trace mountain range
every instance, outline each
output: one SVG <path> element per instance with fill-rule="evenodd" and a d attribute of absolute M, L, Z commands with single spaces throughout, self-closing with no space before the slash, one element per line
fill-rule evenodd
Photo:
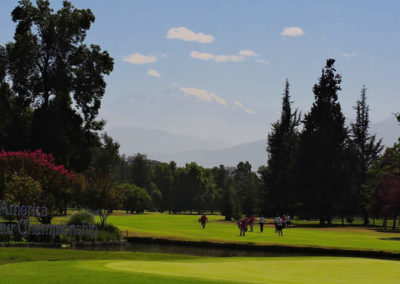
<path fill-rule="evenodd" d="M 216 139 L 206 139 L 183 135 L 177 135 L 161 130 L 148 129 L 137 127 L 117 127 L 109 130 L 109 134 L 121 144 L 120 152 L 129 156 L 139 152 L 145 154 L 151 159 L 167 162 L 174 160 L 179 166 L 183 166 L 188 162 L 196 162 L 205 167 L 212 167 L 222 164 L 226 166 L 235 166 L 241 161 L 249 161 L 252 165 L 253 170 L 259 169 L 258 167 L 267 163 L 266 142 L 266 138 L 233 146 L 227 141 Z M 382 138 L 382 141 L 385 146 L 392 146 L 400 136 L 400 126 L 394 117 L 390 117 L 380 122 L 371 124 L 370 132 L 377 135 L 377 138 Z"/>

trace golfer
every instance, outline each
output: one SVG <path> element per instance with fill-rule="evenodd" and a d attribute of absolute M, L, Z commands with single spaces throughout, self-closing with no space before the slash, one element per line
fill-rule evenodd
<path fill-rule="evenodd" d="M 244 217 L 240 225 L 240 236 L 245 236 L 245 232 L 247 231 L 247 219 L 248 218 Z"/>
<path fill-rule="evenodd" d="M 199 220 L 199 221 L 201 224 L 203 229 L 205 229 L 206 224 L 208 221 L 208 219 L 204 213 Z"/>
<path fill-rule="evenodd" d="M 259 218 L 260 232 L 263 232 L 263 228 L 265 221 L 265 219 L 262 214 Z"/>

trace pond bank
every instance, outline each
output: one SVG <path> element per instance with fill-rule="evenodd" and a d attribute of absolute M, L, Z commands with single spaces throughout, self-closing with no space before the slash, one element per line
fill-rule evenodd
<path fill-rule="evenodd" d="M 250 255 L 255 254 L 262 256 L 276 256 L 280 255 L 285 256 L 295 255 L 312 256 L 335 256 L 360 257 L 386 259 L 400 260 L 400 253 L 395 252 L 372 250 L 345 249 L 308 246 L 294 246 L 270 244 L 239 243 L 227 242 L 194 241 L 169 239 L 164 238 L 144 237 L 127 237 L 126 239 L 129 244 L 139 245 L 140 244 L 164 246 L 171 246 L 183 248 L 199 248 L 200 250 L 221 249 L 227 251 L 231 251 L 233 255 L 227 255 L 230 256 L 237 256 L 235 252 L 248 251 Z"/>

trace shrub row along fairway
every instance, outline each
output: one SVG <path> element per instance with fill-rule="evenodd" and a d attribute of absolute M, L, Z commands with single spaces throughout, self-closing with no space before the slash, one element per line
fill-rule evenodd
<path fill-rule="evenodd" d="M 353 258 L 314 257 L 270 258 L 189 258 L 183 261 L 175 259 L 173 255 L 161 262 L 158 255 L 148 254 L 147 260 L 75 260 L 20 262 L 0 265 L 0 283 L 29 283 L 33 284 L 52 283 L 62 284 L 67 283 L 94 283 L 98 284 L 107 283 L 224 283 L 350 283 L 399 283 L 398 274 L 400 267 L 400 262 L 395 261 Z M 151 261 L 153 255 L 155 260 Z"/>
<path fill-rule="evenodd" d="M 264 228 L 264 232 L 260 233 L 259 228 L 256 223 L 254 227 L 254 232 L 247 232 L 245 237 L 240 237 L 238 229 L 235 222 L 227 222 L 223 220 L 223 216 L 217 215 L 208 215 L 209 222 L 204 230 L 203 230 L 198 222 L 199 215 L 173 215 L 154 213 L 147 213 L 142 215 L 122 214 L 117 214 L 110 217 L 108 221 L 120 228 L 125 236 L 127 230 L 131 236 L 149 236 L 200 241 L 237 242 L 251 242 L 259 244 L 275 244 L 305 246 L 312 246 L 370 250 L 380 250 L 396 252 L 400 251 L 400 233 L 393 233 L 379 232 L 372 229 L 357 227 L 317 228 L 298 227 L 284 230 L 284 237 L 279 237 L 274 233 L 274 229 L 271 225 Z"/>

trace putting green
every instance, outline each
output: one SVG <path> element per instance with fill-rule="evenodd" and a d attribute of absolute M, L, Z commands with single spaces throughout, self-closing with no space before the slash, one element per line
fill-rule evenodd
<path fill-rule="evenodd" d="M 222 280 L 247 283 L 379 283 L 400 283 L 399 275 L 400 263 L 395 261 L 349 258 L 275 258 L 267 260 L 238 260 L 201 262 L 195 263 L 191 262 L 181 263 L 153 262 L 134 261 L 114 262 L 106 264 L 106 267 L 123 271 L 146 273 L 173 276 L 179 276 L 213 280 Z"/>
<path fill-rule="evenodd" d="M 180 260 L 164 261 L 151 261 L 101 260 L 45 261 L 5 264 L 0 266 L 0 283 L 56 283 L 60 284 L 67 283 L 166 283 L 275 283 L 381 283 L 400 283 L 399 275 L 400 263 L 396 261 L 353 258 L 315 257 L 291 258 L 206 258 L 191 259 L 184 262 Z"/>

